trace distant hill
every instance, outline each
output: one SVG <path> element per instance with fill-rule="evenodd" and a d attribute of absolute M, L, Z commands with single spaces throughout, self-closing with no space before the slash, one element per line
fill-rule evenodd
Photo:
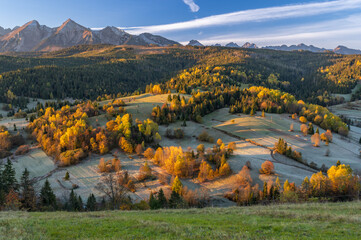
<path fill-rule="evenodd" d="M 361 54 L 361 50 L 351 49 L 344 46 L 339 46 L 332 50 L 330 49 L 328 49 L 316 47 L 312 45 L 307 45 L 302 43 L 297 45 L 293 45 L 287 46 L 288 45 L 274 46 L 267 46 L 262 48 L 264 49 L 268 49 L 284 51 L 300 51 L 300 50 L 304 51 L 317 52 L 317 53 L 322 52 L 326 52 L 328 51 L 333 52 L 339 54 L 349 55 L 356 54 Z"/>
<path fill-rule="evenodd" d="M 237 44 L 233 42 L 231 42 L 225 45 L 225 47 L 239 48 L 240 46 Z"/>
<path fill-rule="evenodd" d="M 198 40 L 192 40 L 186 45 L 189 46 L 205 46 L 198 41 Z"/>
<path fill-rule="evenodd" d="M 70 19 L 68 19 L 59 27 L 51 28 L 44 25 L 41 25 L 35 20 L 29 22 L 20 27 L 17 27 L 11 30 L 0 27 L 0 52 L 19 52 L 42 51 L 48 52 L 78 45 L 87 44 L 87 45 L 96 44 L 131 45 L 137 45 L 144 46 L 153 45 L 160 46 L 179 45 L 179 43 L 160 36 L 145 33 L 138 35 L 132 35 L 115 27 L 109 27 L 99 30 L 92 30 L 77 23 Z"/>
<path fill-rule="evenodd" d="M 337 47 L 332 51 L 339 54 L 351 55 L 356 54 L 361 54 L 361 50 L 351 49 L 344 46 L 339 46 Z"/>
<path fill-rule="evenodd" d="M 247 42 L 242 46 L 242 48 L 246 48 L 257 49 L 258 47 L 256 44 Z"/>
<path fill-rule="evenodd" d="M 309 45 L 309 46 L 302 43 L 297 45 L 293 45 L 287 46 L 288 45 L 274 46 L 267 46 L 262 48 L 267 49 L 277 50 L 286 51 L 296 51 L 301 50 L 305 51 L 318 52 L 324 52 L 328 50 L 324 48 L 319 48 L 312 45 Z"/>

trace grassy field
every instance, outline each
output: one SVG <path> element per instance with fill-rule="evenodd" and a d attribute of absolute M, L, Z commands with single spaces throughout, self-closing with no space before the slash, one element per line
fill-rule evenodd
<path fill-rule="evenodd" d="M 56 212 L 52 213 L 0 212 L 0 239 L 361 239 L 361 231 L 359 227 L 361 221 L 361 202 L 351 202 L 349 203 L 304 204 L 242 207 L 175 210 L 145 211 L 116 211 L 81 213 Z"/>

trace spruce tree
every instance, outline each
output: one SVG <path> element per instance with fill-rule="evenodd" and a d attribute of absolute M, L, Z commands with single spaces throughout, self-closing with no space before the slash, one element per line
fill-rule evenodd
<path fill-rule="evenodd" d="M 75 210 L 82 211 L 83 211 L 84 208 L 82 207 L 84 206 L 83 201 L 81 197 L 82 196 L 78 196 L 78 200 L 77 209 Z"/>
<path fill-rule="evenodd" d="M 90 194 L 87 200 L 86 209 L 88 211 L 96 211 L 97 209 L 97 205 L 96 200 L 94 194 Z"/>
<path fill-rule="evenodd" d="M 158 209 L 160 208 L 159 203 L 159 202 L 154 196 L 153 192 L 151 192 L 150 195 L 149 201 L 149 205 L 151 209 Z"/>
<path fill-rule="evenodd" d="M 18 185 L 17 181 L 15 177 L 15 170 L 12 166 L 12 163 L 9 158 L 8 158 L 3 171 L 2 172 L 3 191 L 4 191 L 5 194 L 8 194 L 11 189 L 16 190 L 14 191 L 18 190 Z"/>
<path fill-rule="evenodd" d="M 5 200 L 4 184 L 3 183 L 3 176 L 2 178 L 3 174 L 2 165 L 0 165 L 0 207 L 4 204 Z"/>
<path fill-rule="evenodd" d="M 71 190 L 69 197 L 68 204 L 68 210 L 71 211 L 77 211 L 79 207 L 79 202 L 77 197 L 74 191 L 75 190 Z"/>
<path fill-rule="evenodd" d="M 56 208 L 56 197 L 54 193 L 48 180 L 46 178 L 46 180 L 41 190 L 40 195 L 40 204 L 47 209 L 50 209 L 55 210 Z"/>
<path fill-rule="evenodd" d="M 36 199 L 35 192 L 32 181 L 29 178 L 29 172 L 26 167 L 22 175 L 20 185 L 20 199 L 22 206 L 23 209 L 34 210 L 36 206 Z"/>
<path fill-rule="evenodd" d="M 180 195 L 175 191 L 172 191 L 171 196 L 169 200 L 169 207 L 172 208 L 180 208 L 182 205 L 182 199 Z"/>
<path fill-rule="evenodd" d="M 161 188 L 158 193 L 158 197 L 159 207 L 162 208 L 166 208 L 168 207 L 168 203 L 163 191 L 163 189 Z"/>

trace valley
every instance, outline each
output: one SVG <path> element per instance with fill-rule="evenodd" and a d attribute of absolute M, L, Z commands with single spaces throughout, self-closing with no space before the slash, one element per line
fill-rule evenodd
<path fill-rule="evenodd" d="M 359 142 L 361 131 L 352 115 L 343 113 L 355 107 L 357 102 L 349 103 L 344 92 L 357 99 L 358 79 L 361 75 L 357 56 L 341 56 L 327 53 L 285 52 L 261 49 L 241 49 L 218 47 L 166 47 L 83 45 L 48 53 L 40 53 L 36 57 L 18 53 L 14 56 L 0 56 L 3 63 L 1 77 L 2 105 L 0 125 L 4 126 L 3 134 L 12 141 L 22 135 L 23 143 L 4 150 L 3 166 L 8 166 L 10 160 L 18 182 L 22 180 L 24 168 L 28 170 L 35 192 L 42 192 L 45 186 L 49 185 L 58 205 L 47 205 L 52 209 L 82 209 L 71 200 L 83 202 L 94 197 L 95 207 L 102 209 L 136 209 L 159 208 L 153 201 L 162 194 L 172 208 L 195 207 L 224 207 L 262 203 L 306 201 L 311 198 L 332 200 L 342 194 L 355 197 L 355 185 L 351 182 L 347 193 L 338 193 L 324 184 L 318 190 L 304 189 L 305 184 L 317 185 L 321 175 L 326 178 L 330 168 L 350 168 L 354 174 L 361 172 Z M 108 184 L 117 180 L 119 197 L 109 195 Z M 355 181 L 357 175 L 350 175 L 348 179 Z"/>

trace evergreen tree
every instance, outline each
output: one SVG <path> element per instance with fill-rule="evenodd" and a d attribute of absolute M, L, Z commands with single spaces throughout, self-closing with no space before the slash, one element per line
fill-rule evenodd
<path fill-rule="evenodd" d="M 166 208 L 168 207 L 168 203 L 163 191 L 163 189 L 161 188 L 158 193 L 158 197 L 159 207 L 162 208 Z"/>
<path fill-rule="evenodd" d="M 151 192 L 150 195 L 149 201 L 149 205 L 151 209 L 158 209 L 160 208 L 159 203 L 159 202 L 154 196 L 153 192 Z"/>
<path fill-rule="evenodd" d="M 20 185 L 20 199 L 22 206 L 23 209 L 34 210 L 36 206 L 36 199 L 35 192 L 32 181 L 29 178 L 29 172 L 26 167 L 22 175 Z"/>
<path fill-rule="evenodd" d="M 314 128 L 312 123 L 309 123 L 308 129 L 308 133 L 309 135 L 313 135 L 314 133 Z"/>
<path fill-rule="evenodd" d="M 79 210 L 79 201 L 77 196 L 74 191 L 75 190 L 71 190 L 69 197 L 68 204 L 68 210 L 71 211 L 75 211 Z"/>
<path fill-rule="evenodd" d="M 40 203 L 42 207 L 45 207 L 45 209 L 55 210 L 56 208 L 56 197 L 54 193 L 48 180 L 46 178 L 46 180 L 41 190 L 40 195 Z"/>
<path fill-rule="evenodd" d="M 83 211 L 83 205 L 84 207 L 83 201 L 81 197 L 82 196 L 78 196 L 78 200 L 77 209 L 75 210 L 82 211 Z"/>
<path fill-rule="evenodd" d="M 0 206 L 2 206 L 4 204 L 5 200 L 5 195 L 4 188 L 3 179 L 2 181 L 3 177 L 3 174 L 2 165 L 0 165 Z"/>
<path fill-rule="evenodd" d="M 96 199 L 94 195 L 95 194 L 90 194 L 87 200 L 87 202 L 86 207 L 87 211 L 96 211 L 97 209 L 97 204 Z"/>
<path fill-rule="evenodd" d="M 171 196 L 169 200 L 169 207 L 172 208 L 179 208 L 183 207 L 183 200 L 181 196 L 175 191 L 172 191 Z"/>
<path fill-rule="evenodd" d="M 11 163 L 10 159 L 7 159 L 7 162 L 3 171 L 2 172 L 3 191 L 4 191 L 5 194 L 8 194 L 11 189 L 15 190 L 15 192 L 18 188 L 18 184 L 17 181 L 15 177 L 15 170 L 12 166 L 12 161 Z"/>

